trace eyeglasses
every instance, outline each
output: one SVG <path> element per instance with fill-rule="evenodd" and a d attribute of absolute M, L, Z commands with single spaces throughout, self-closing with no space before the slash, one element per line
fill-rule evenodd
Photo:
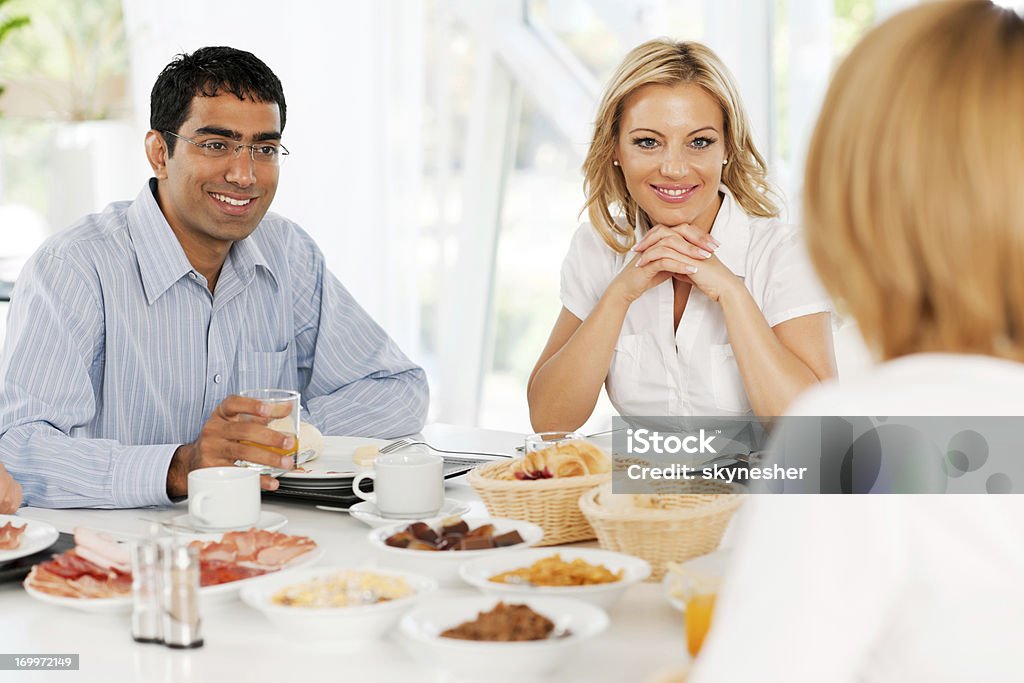
<path fill-rule="evenodd" d="M 234 140 L 222 138 L 210 138 L 200 142 L 164 129 L 162 132 L 189 143 L 199 149 L 203 156 L 213 159 L 224 159 L 230 157 L 237 157 L 242 149 L 249 148 L 251 160 L 257 162 L 280 165 L 290 152 L 281 144 L 267 141 L 254 144 L 239 143 Z"/>

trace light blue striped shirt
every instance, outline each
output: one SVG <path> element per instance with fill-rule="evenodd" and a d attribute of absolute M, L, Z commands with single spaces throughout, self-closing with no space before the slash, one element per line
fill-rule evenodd
<path fill-rule="evenodd" d="M 269 212 L 251 236 L 233 244 L 212 295 L 203 276 L 193 268 L 155 201 L 151 180 L 133 202 L 118 202 L 46 241 L 25 267 L 14 288 L 0 370 L 0 460 L 23 486 L 26 505 L 56 507 L 132 507 L 169 504 L 165 476 L 177 445 L 194 441 L 217 405 L 229 395 L 245 389 L 275 387 L 301 391 L 306 418 L 326 434 L 393 437 L 421 430 L 429 401 L 424 370 L 411 362 L 326 268 L 323 255 L 310 237 L 294 223 Z"/>

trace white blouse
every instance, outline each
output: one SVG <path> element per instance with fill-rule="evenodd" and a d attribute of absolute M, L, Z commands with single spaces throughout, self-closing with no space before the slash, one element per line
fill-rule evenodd
<path fill-rule="evenodd" d="M 670 280 L 650 289 L 630 305 L 615 347 L 606 384 L 610 400 L 620 415 L 654 416 L 677 415 L 742 415 L 752 412 L 727 333 L 722 308 L 695 287 L 691 291 L 677 331 L 673 332 L 674 290 Z M 715 255 L 743 281 L 771 327 L 800 316 L 832 310 L 831 304 L 814 273 L 798 230 L 775 219 L 749 216 L 735 200 L 724 185 L 719 190 L 725 196 L 710 233 L 722 244 Z M 582 321 L 587 318 L 613 279 L 635 255 L 632 251 L 621 255 L 609 247 L 589 222 L 582 224 L 575 233 L 561 272 L 561 299 L 565 308 Z"/>
<path fill-rule="evenodd" d="M 1024 680 L 1020 654 L 1024 632 L 1024 495 L 767 495 L 749 496 L 715 612 L 714 624 L 690 678 L 695 683 L 754 681 L 787 683 L 996 682 Z M 794 415 L 1024 415 L 1024 365 L 982 356 L 923 354 L 888 362 L 841 385 L 832 382 L 806 392 L 792 409 Z"/>

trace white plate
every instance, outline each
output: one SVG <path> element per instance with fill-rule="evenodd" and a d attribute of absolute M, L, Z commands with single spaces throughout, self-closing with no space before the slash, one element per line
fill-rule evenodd
<path fill-rule="evenodd" d="M 385 517 L 381 515 L 373 501 L 364 501 L 353 505 L 348 509 L 351 516 L 372 527 L 392 526 L 401 520 L 391 517 Z M 446 518 L 465 515 L 471 508 L 467 503 L 446 497 L 441 508 L 435 516 L 428 518 L 409 520 L 405 523 L 416 521 L 423 521 L 429 523 L 438 522 Z"/>
<path fill-rule="evenodd" d="M 279 480 L 287 482 L 289 486 L 296 487 L 305 482 L 348 480 L 353 478 L 361 471 L 352 460 L 352 455 L 358 447 L 369 445 L 383 446 L 391 442 L 387 440 L 357 437 L 332 437 L 325 442 L 323 453 L 315 460 L 303 466 L 308 472 L 288 472 L 280 476 Z"/>
<path fill-rule="evenodd" d="M 318 547 L 298 557 L 294 561 L 273 573 L 241 579 L 236 581 L 200 588 L 199 592 L 202 608 L 226 602 L 238 596 L 241 589 L 255 581 L 287 571 L 311 565 L 318 561 L 324 552 Z M 75 598 L 53 595 L 39 591 L 28 586 L 24 586 L 27 593 L 34 598 L 46 603 L 93 613 L 124 613 L 132 610 L 132 595 L 113 598 Z"/>
<path fill-rule="evenodd" d="M 622 553 L 592 548 L 553 547 L 531 549 L 476 559 L 460 566 L 461 578 L 487 594 L 504 596 L 506 600 L 517 601 L 534 596 L 564 597 L 583 600 L 607 610 L 616 603 L 630 586 L 649 577 L 651 570 L 650 565 L 642 559 Z M 613 572 L 623 571 L 622 579 L 609 583 L 580 586 L 539 586 L 496 583 L 489 580 L 493 576 L 500 573 L 530 566 L 542 559 L 548 558 L 557 554 L 567 563 L 579 558 L 592 565 L 600 565 Z"/>
<path fill-rule="evenodd" d="M 415 605 L 421 597 L 436 590 L 438 584 L 431 579 L 410 573 L 370 567 L 330 567 L 292 571 L 285 575 L 269 575 L 249 584 L 242 589 L 240 597 L 244 603 L 262 612 L 268 620 L 288 637 L 306 644 L 328 645 L 343 642 L 361 642 L 378 638 L 393 628 L 403 613 Z M 344 571 L 362 571 L 404 579 L 413 592 L 407 597 L 362 606 L 313 608 L 305 607 L 291 607 L 272 603 L 272 597 L 281 589 L 315 579 L 323 579 Z"/>
<path fill-rule="evenodd" d="M 48 548 L 56 542 L 59 534 L 56 528 L 49 524 L 13 515 L 0 515 L 0 527 L 10 523 L 17 527 L 27 526 L 21 537 L 21 542 L 18 548 L 11 550 L 0 550 L 0 564 L 36 553 Z"/>
<path fill-rule="evenodd" d="M 610 620 L 601 609 L 582 601 L 565 598 L 533 597 L 518 601 L 552 620 L 557 631 L 569 630 L 568 636 L 537 641 L 513 642 L 484 642 L 453 639 L 440 636 L 441 631 L 476 618 L 479 612 L 491 610 L 500 599 L 493 595 L 425 600 L 402 618 L 399 626 L 403 644 L 422 665 L 443 670 L 476 681 L 529 681 L 540 680 L 563 663 L 567 663 L 566 675 L 557 680 L 572 680 L 570 658 L 583 642 L 596 636 L 607 628 Z"/>
<path fill-rule="evenodd" d="M 189 514 L 184 513 L 162 522 L 162 526 L 176 536 L 186 538 L 205 541 L 212 540 L 217 540 L 225 533 L 231 531 L 242 531 L 254 528 L 266 531 L 276 531 L 284 527 L 288 521 L 284 515 L 276 512 L 262 510 L 256 524 L 234 528 L 211 531 L 201 529 L 194 527 Z"/>

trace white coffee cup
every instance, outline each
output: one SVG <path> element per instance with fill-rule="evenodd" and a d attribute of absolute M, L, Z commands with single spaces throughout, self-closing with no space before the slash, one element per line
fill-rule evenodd
<path fill-rule="evenodd" d="M 408 519 L 435 516 L 444 504 L 443 458 L 429 454 L 412 451 L 379 456 L 374 462 L 374 471 L 357 474 L 352 484 L 355 495 L 375 504 L 381 516 Z M 371 494 L 360 491 L 359 484 L 366 479 L 373 479 L 375 493 Z"/>
<path fill-rule="evenodd" d="M 194 470 L 188 474 L 188 498 L 190 522 L 197 529 L 212 531 L 254 526 L 259 521 L 261 500 L 259 472 L 253 469 L 237 467 L 213 467 Z"/>

